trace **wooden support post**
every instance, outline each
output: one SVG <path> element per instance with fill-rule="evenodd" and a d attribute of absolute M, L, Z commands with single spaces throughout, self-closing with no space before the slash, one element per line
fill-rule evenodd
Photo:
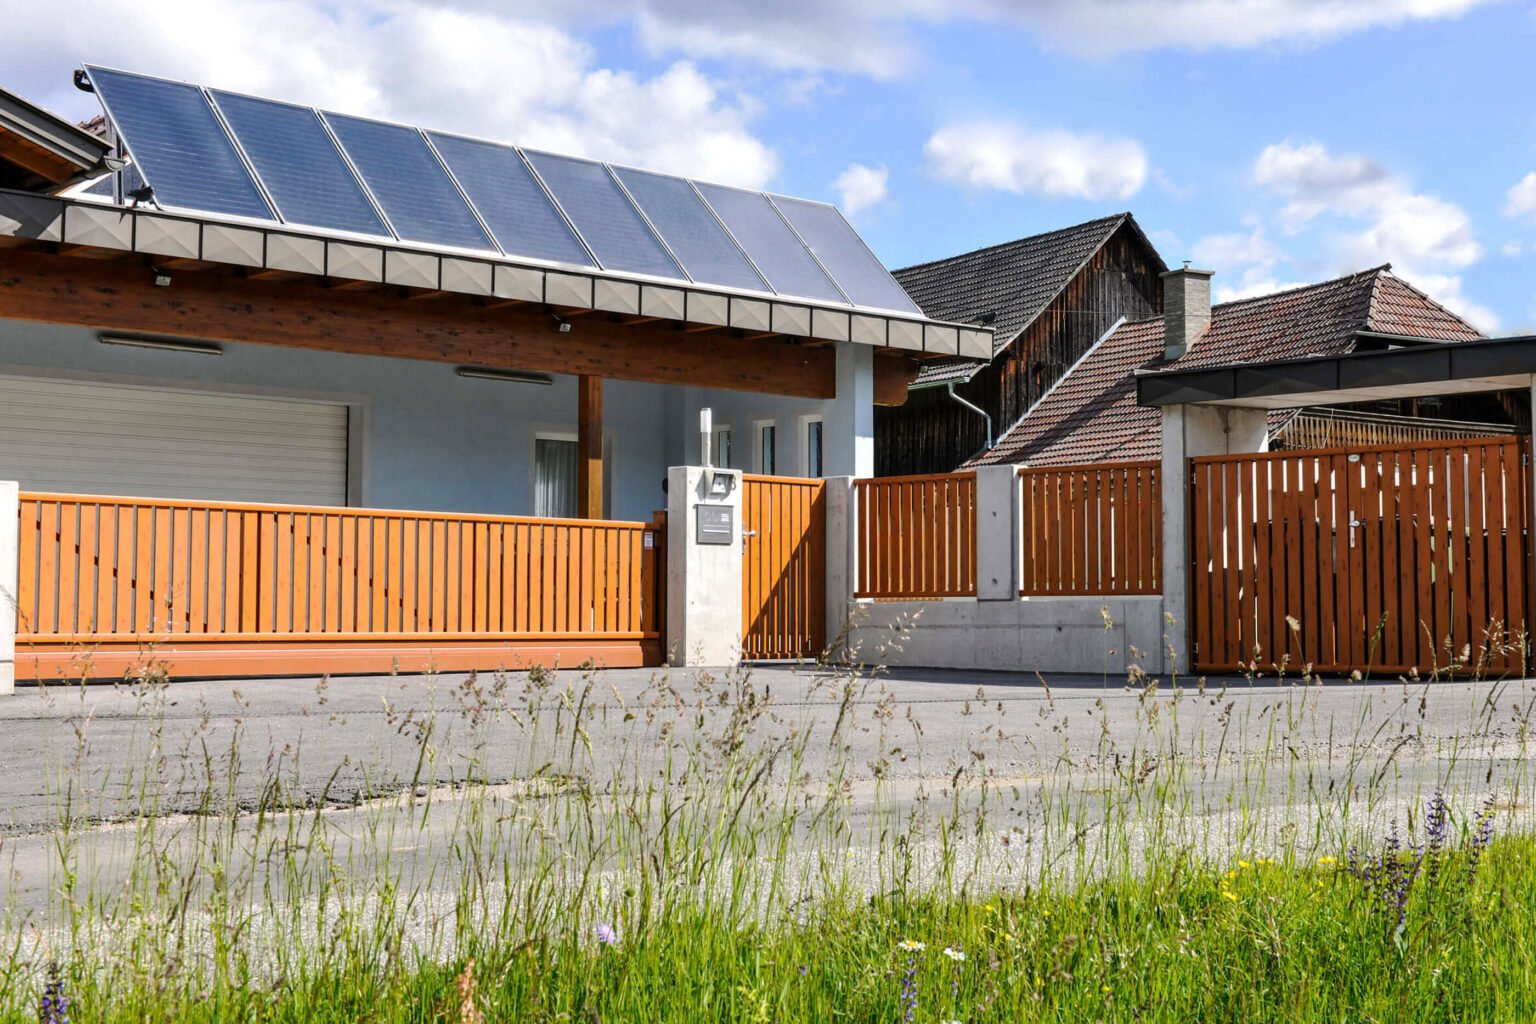
<path fill-rule="evenodd" d="M 603 473 L 602 376 L 582 375 L 578 377 L 578 447 L 577 516 L 584 519 L 603 519 Z"/>

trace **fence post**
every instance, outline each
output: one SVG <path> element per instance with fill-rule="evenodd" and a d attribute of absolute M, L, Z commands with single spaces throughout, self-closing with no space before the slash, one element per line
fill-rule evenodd
<path fill-rule="evenodd" d="M 742 505 L 742 474 L 738 471 L 697 467 L 672 467 L 668 469 L 666 638 L 669 662 L 675 666 L 725 666 L 737 663 L 741 656 L 743 565 Z M 728 540 L 720 543 L 709 529 L 701 538 L 699 524 L 701 506 L 713 524 L 729 520 Z"/>
<path fill-rule="evenodd" d="M 831 645 L 843 636 L 854 610 L 853 599 L 857 578 L 857 524 L 854 476 L 826 477 L 824 483 L 826 522 L 826 564 L 825 571 L 826 593 L 825 609 L 827 642 Z M 845 643 L 834 650 L 830 645 L 827 652 L 829 659 L 841 660 L 846 654 Z"/>
<path fill-rule="evenodd" d="M 977 600 L 1017 600 L 1019 596 L 1020 518 L 1018 468 L 1011 464 L 979 466 L 976 471 L 976 542 Z"/>
<path fill-rule="evenodd" d="M 18 558 L 20 529 L 19 524 L 19 484 L 14 481 L 0 481 L 0 695 L 13 694 L 15 684 L 15 644 L 19 595 Z"/>

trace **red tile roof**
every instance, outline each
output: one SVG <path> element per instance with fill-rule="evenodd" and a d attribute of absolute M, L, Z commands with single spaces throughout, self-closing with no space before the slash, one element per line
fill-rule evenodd
<path fill-rule="evenodd" d="M 1443 341 L 1471 340 L 1482 336 L 1463 320 L 1392 274 L 1387 266 L 1330 281 L 1212 307 L 1212 324 L 1181 359 L 1171 363 L 1163 361 L 1163 318 L 1126 323 L 1099 344 L 986 453 L 970 464 L 1009 463 L 1041 465 L 1158 459 L 1161 450 L 1159 409 L 1137 406 L 1134 370 L 1155 366 L 1197 367 L 1343 353 L 1353 349 L 1357 332 L 1372 331 Z"/>

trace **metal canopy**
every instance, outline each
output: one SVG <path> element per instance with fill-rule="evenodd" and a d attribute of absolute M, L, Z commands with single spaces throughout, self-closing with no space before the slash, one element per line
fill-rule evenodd
<path fill-rule="evenodd" d="M 163 207 L 454 249 L 697 284 L 921 318 L 921 312 L 835 207 L 822 203 L 709 184 L 288 104 L 86 64 L 87 76 L 133 165 Z"/>
<path fill-rule="evenodd" d="M 1536 335 L 1472 341 L 1425 344 L 1380 351 L 1184 370 L 1136 370 L 1138 401 L 1141 405 L 1205 404 L 1274 409 L 1450 394 L 1529 388 L 1536 370 Z"/>

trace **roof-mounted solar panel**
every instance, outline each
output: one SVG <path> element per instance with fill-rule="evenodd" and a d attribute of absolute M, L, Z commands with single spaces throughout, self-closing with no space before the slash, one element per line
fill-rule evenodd
<path fill-rule="evenodd" d="M 313 109 L 210 89 L 211 96 L 259 176 L 284 222 L 389 237 L 390 233 Z"/>
<path fill-rule="evenodd" d="M 845 297 L 791 230 L 763 193 L 697 182 L 698 189 L 738 241 L 777 293 L 835 302 L 847 302 Z"/>
<path fill-rule="evenodd" d="M 686 179 L 626 168 L 614 168 L 614 172 L 693 280 L 697 282 L 756 291 L 768 291 L 769 287 Z"/>
<path fill-rule="evenodd" d="M 545 193 L 519 153 L 510 146 L 429 131 L 429 139 L 491 231 L 498 245 L 506 254 L 594 267 L 591 257 Z"/>
<path fill-rule="evenodd" d="M 89 79 L 144 179 L 153 188 L 155 200 L 162 205 L 268 220 L 275 217 L 201 88 L 87 65 Z"/>
<path fill-rule="evenodd" d="M 882 265 L 836 208 L 826 204 L 788 197 L 772 196 L 771 200 L 854 305 L 918 314 L 922 313 L 886 268 Z"/>
<path fill-rule="evenodd" d="M 481 250 L 496 248 L 421 133 L 413 128 L 325 112 L 324 117 L 401 240 Z"/>
<path fill-rule="evenodd" d="M 920 311 L 838 211 L 830 205 L 541 152 L 126 73 L 88 66 L 87 72 L 130 158 L 119 192 L 107 177 L 85 189 L 93 197 L 122 196 L 144 178 L 164 205 L 419 243 L 755 292 L 920 315 Z"/>
<path fill-rule="evenodd" d="M 673 278 L 685 278 L 683 272 L 621 189 L 606 166 L 590 161 L 526 150 L 527 158 L 604 269 Z"/>

